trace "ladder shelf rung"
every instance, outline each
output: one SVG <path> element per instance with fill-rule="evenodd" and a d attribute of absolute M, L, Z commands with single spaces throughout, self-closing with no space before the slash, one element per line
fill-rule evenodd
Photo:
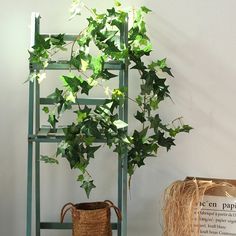
<path fill-rule="evenodd" d="M 73 34 L 64 34 L 64 38 L 63 36 L 64 41 L 75 41 L 78 36 L 79 35 Z M 52 33 L 54 34 L 50 34 L 42 33 L 44 34 L 39 34 L 44 38 L 48 38 L 53 36 L 57 36 L 60 34 Z"/>
<path fill-rule="evenodd" d="M 74 41 L 81 35 L 79 34 L 64 34 L 64 38 L 63 36 L 64 41 Z M 40 36 L 43 36 L 41 37 L 45 38 L 54 37 L 52 36 L 56 37 L 60 34 L 56 33 L 50 33 L 52 34 L 46 33 L 41 33 Z M 121 36 L 116 34 L 115 38 L 116 37 L 118 38 Z M 118 32 L 114 30 L 113 32 L 116 33 Z"/>
<path fill-rule="evenodd" d="M 66 223 L 50 222 L 41 222 L 40 224 L 40 228 L 43 229 L 72 229 L 72 223 Z M 112 228 L 113 230 L 117 230 L 117 223 L 112 223 Z"/>
<path fill-rule="evenodd" d="M 65 136 L 63 131 L 63 127 L 57 128 L 55 132 L 52 132 L 50 128 L 51 127 L 42 127 L 36 134 L 32 134 L 28 136 L 29 143 L 30 142 L 36 142 L 53 143 L 57 143 L 63 140 Z M 94 143 L 105 143 L 106 141 L 105 139 L 101 138 L 102 139 L 98 139 L 94 140 Z M 66 128 L 65 126 L 64 128 Z"/>
<path fill-rule="evenodd" d="M 53 62 L 49 62 L 48 66 L 45 68 L 41 68 L 43 67 L 36 64 L 30 64 L 30 69 L 37 70 L 43 70 L 41 69 L 50 70 L 76 70 L 78 69 L 73 66 L 71 66 L 69 61 L 51 61 Z M 121 70 L 125 67 L 124 66 L 123 62 L 119 61 L 109 61 L 111 62 L 106 62 L 104 65 L 104 69 L 111 70 Z"/>
<path fill-rule="evenodd" d="M 82 105 L 101 105 L 105 103 L 108 99 L 102 98 L 78 98 L 74 104 L 75 105 L 79 104 Z M 55 104 L 54 100 L 50 98 L 40 98 L 40 104 L 43 105 L 51 105 Z"/>

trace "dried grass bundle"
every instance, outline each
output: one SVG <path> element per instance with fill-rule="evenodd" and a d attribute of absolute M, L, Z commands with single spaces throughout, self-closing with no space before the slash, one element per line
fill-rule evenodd
<path fill-rule="evenodd" d="M 200 230 L 199 223 L 200 219 L 199 214 L 200 209 L 199 204 L 202 200 L 206 192 L 210 192 L 214 189 L 218 189 L 223 187 L 224 191 L 224 195 L 229 196 L 228 189 L 230 193 L 233 187 L 235 192 L 235 186 L 229 183 L 225 182 L 219 182 L 207 181 L 203 180 L 191 179 L 192 180 L 177 181 L 172 184 L 165 190 L 164 197 L 163 215 L 164 221 L 163 236 L 199 236 Z"/>

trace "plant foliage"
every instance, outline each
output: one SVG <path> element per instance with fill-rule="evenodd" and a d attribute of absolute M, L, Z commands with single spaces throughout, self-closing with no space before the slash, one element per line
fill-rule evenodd
<path fill-rule="evenodd" d="M 62 114 L 67 110 L 72 110 L 73 105 L 77 104 L 74 122 L 64 129 L 65 139 L 58 145 L 55 159 L 47 156 L 42 156 L 42 160 L 48 163 L 58 163 L 56 157 L 61 156 L 67 159 L 71 168 L 81 170 L 78 178 L 88 197 L 95 185 L 92 178 L 88 171 L 90 160 L 94 158 L 96 151 L 102 146 L 93 144 L 95 140 L 105 140 L 106 144 L 121 156 L 128 155 L 128 174 L 132 176 L 136 168 L 145 165 L 145 160 L 151 156 L 156 156 L 159 148 L 163 147 L 169 150 L 173 146 L 176 135 L 182 132 L 189 132 L 192 128 L 188 125 L 183 125 L 180 119 L 170 124 L 164 124 L 158 113 L 159 103 L 171 96 L 166 81 L 168 77 L 174 77 L 165 59 L 155 60 L 148 64 L 144 62 L 143 58 L 149 56 L 152 51 L 152 45 L 148 36 L 144 16 L 152 11 L 144 6 L 134 12 L 134 19 L 128 33 L 128 43 L 120 42 L 119 34 L 127 20 L 129 12 L 122 10 L 117 0 L 114 7 L 103 13 L 99 13 L 94 9 L 90 9 L 91 15 L 87 20 L 89 25 L 78 36 L 71 46 L 70 66 L 76 68 L 79 73 L 63 75 L 60 79 L 63 84 L 63 89 L 56 88 L 49 96 L 54 102 L 54 108 L 44 107 L 43 111 L 48 115 L 48 121 L 54 130 Z M 112 89 L 105 87 L 105 93 L 109 96 L 104 104 L 94 107 L 83 106 L 77 103 L 77 99 L 82 94 L 89 95 L 91 90 L 98 86 L 103 86 L 102 82 L 117 76 L 105 68 L 105 63 L 110 61 L 127 62 L 132 70 L 136 70 L 139 74 L 140 92 L 136 98 L 129 98 L 126 87 Z M 62 50 L 66 50 L 66 45 L 63 34 L 46 38 L 38 35 L 36 43 L 30 52 L 29 62 L 46 68 L 55 53 Z M 133 117 L 141 123 L 140 128 L 127 132 L 128 124 L 118 118 L 117 109 L 124 104 L 126 99 L 130 99 L 138 107 Z M 77 7 L 82 5 L 74 0 L 72 14 L 74 16 L 81 11 Z M 30 80 L 37 79 L 41 82 L 43 74 L 35 74 L 30 76 Z M 96 46 L 100 53 L 96 55 L 89 53 L 92 45 Z"/>

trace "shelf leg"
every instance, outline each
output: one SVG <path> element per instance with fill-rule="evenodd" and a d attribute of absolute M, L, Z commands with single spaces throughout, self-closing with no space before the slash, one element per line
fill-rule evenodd
<path fill-rule="evenodd" d="M 122 202 L 123 204 L 122 197 L 123 197 L 122 194 L 122 185 L 123 187 L 122 180 L 122 158 L 120 155 L 118 158 L 118 205 L 119 209 L 123 210 L 122 209 Z M 121 223 L 122 222 L 118 221 L 117 231 L 117 235 L 120 236 L 121 236 L 121 232 L 122 226 L 121 228 Z M 122 215 L 123 217 L 123 213 L 122 211 Z"/>
<path fill-rule="evenodd" d="M 127 155 L 125 155 L 122 160 L 123 160 L 122 177 L 122 189 L 123 187 L 122 196 L 122 208 L 121 208 L 123 213 L 122 224 L 122 231 L 121 236 L 127 236 Z"/>
<path fill-rule="evenodd" d="M 40 236 L 40 144 L 37 142 L 36 141 L 35 148 L 35 199 L 36 219 L 35 217 L 36 223 L 36 236 Z"/>
<path fill-rule="evenodd" d="M 33 144 L 34 143 L 30 142 L 28 144 L 28 159 L 27 176 L 27 214 L 26 231 L 26 236 L 31 236 L 31 232 L 32 214 L 32 166 L 33 148 Z"/>

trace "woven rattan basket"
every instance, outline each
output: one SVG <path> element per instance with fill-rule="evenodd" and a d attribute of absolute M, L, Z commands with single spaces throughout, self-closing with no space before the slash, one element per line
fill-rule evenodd
<path fill-rule="evenodd" d="M 73 228 L 72 227 L 73 236 L 112 236 L 112 230 L 110 220 L 110 213 L 111 215 L 110 209 L 113 208 L 117 214 L 118 220 L 121 220 L 121 213 L 119 209 L 110 201 L 107 200 L 103 202 L 98 202 L 84 203 L 76 204 L 68 203 L 62 208 L 61 213 L 61 223 L 63 223 L 65 215 L 69 211 L 71 211 Z"/>

